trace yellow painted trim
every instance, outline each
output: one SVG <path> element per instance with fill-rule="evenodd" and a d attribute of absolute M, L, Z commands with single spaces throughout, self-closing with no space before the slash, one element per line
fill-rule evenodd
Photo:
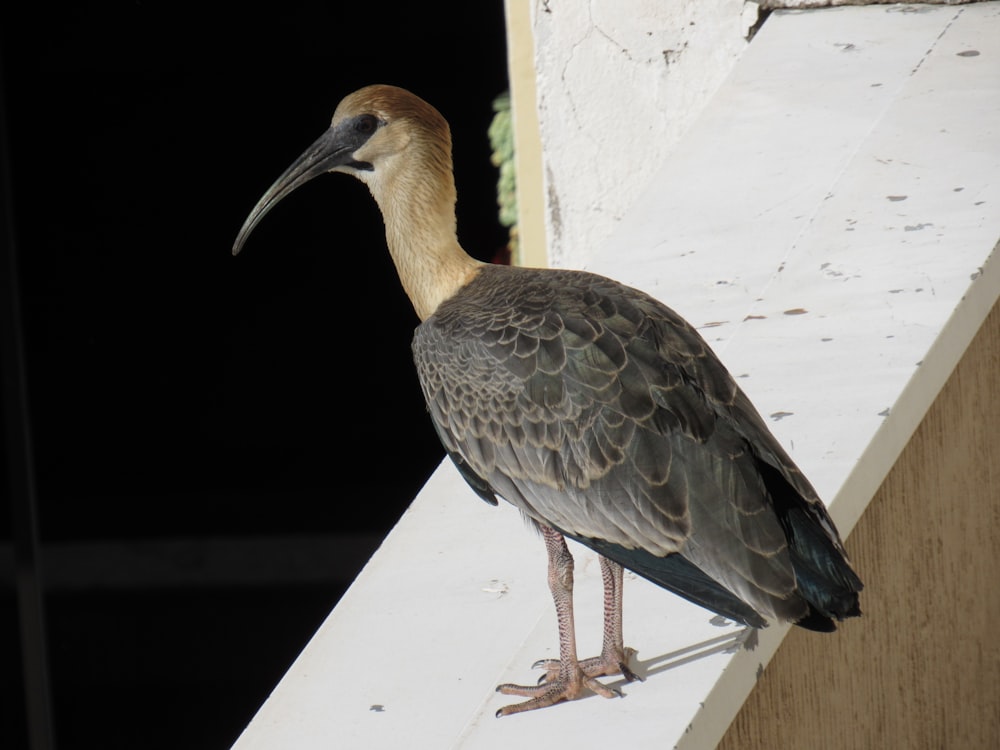
<path fill-rule="evenodd" d="M 505 8 L 508 60 L 508 71 L 514 129 L 519 248 L 512 262 L 516 265 L 535 267 L 548 267 L 541 140 L 537 112 L 537 97 L 535 81 L 534 48 L 531 20 L 531 0 L 505 0 Z"/>

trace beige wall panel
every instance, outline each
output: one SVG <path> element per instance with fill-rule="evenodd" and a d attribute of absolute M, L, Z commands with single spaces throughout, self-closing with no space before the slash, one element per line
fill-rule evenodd
<path fill-rule="evenodd" d="M 1000 742 L 1000 552 L 1000 308 L 995 307 L 845 545 L 868 587 L 862 595 L 863 618 L 845 623 L 837 634 L 825 635 L 793 629 L 769 665 L 719 746 L 725 750 L 757 748 L 907 748 L 998 748 Z"/>

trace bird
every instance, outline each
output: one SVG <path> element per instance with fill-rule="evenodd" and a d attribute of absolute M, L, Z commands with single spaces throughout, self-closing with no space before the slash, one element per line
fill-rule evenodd
<path fill-rule="evenodd" d="M 833 631 L 842 619 L 859 616 L 862 582 L 850 562 L 838 530 L 815 490 L 772 433 L 745 393 L 696 329 L 661 300 L 611 278 L 582 270 L 491 264 L 472 258 L 458 242 L 451 131 L 438 109 L 405 88 L 377 83 L 350 93 L 336 106 L 330 126 L 265 192 L 240 228 L 231 252 L 237 255 L 260 220 L 295 189 L 323 173 L 345 173 L 365 183 L 381 212 L 388 252 L 419 320 L 412 339 L 413 361 L 431 420 L 445 452 L 476 495 L 495 507 L 501 499 L 515 506 L 539 532 L 548 554 L 548 582 L 557 617 L 559 658 L 535 662 L 545 672 L 535 685 L 501 684 L 498 693 L 526 698 L 496 711 L 503 717 L 576 699 L 590 691 L 606 698 L 622 694 L 597 678 L 641 679 L 628 664 L 637 652 L 623 644 L 624 568 L 706 609 L 751 629 L 782 621 L 815 631 Z M 597 552 L 604 591 L 602 653 L 582 660 L 577 656 L 572 598 L 574 562 L 567 538 Z"/>

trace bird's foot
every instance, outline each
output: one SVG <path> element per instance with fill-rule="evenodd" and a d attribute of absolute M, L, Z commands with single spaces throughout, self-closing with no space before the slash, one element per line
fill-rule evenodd
<path fill-rule="evenodd" d="M 502 694 L 523 696 L 531 699 L 521 703 L 504 706 L 496 712 L 496 717 L 547 707 L 562 701 L 577 699 L 586 688 L 605 698 L 620 697 L 622 692 L 604 685 L 586 673 L 580 664 L 575 664 L 570 668 L 564 670 L 559 660 L 543 660 L 555 662 L 554 674 L 550 677 L 548 672 L 536 686 L 525 686 L 508 683 L 499 685 L 496 690 Z"/>
<path fill-rule="evenodd" d="M 607 649 L 599 656 L 586 659 L 575 664 L 573 668 L 563 670 L 563 663 L 557 659 L 543 659 L 533 664 L 533 668 L 544 668 L 545 672 L 534 686 L 524 686 L 507 683 L 497 687 L 497 691 L 503 694 L 529 697 L 528 701 L 503 707 L 496 713 L 498 717 L 550 706 L 562 701 L 576 699 L 587 689 L 605 698 L 621 697 L 621 692 L 598 681 L 596 677 L 621 675 L 628 682 L 644 679 L 629 669 L 628 662 L 636 653 L 634 648 Z"/>
<path fill-rule="evenodd" d="M 628 663 L 637 652 L 630 646 L 623 649 L 607 649 L 599 656 L 586 659 L 579 662 L 579 666 L 586 677 L 593 678 L 604 676 L 623 676 L 626 682 L 640 681 L 644 679 L 630 669 Z M 557 679 L 562 663 L 556 659 L 544 659 L 536 662 L 531 667 L 536 669 L 544 668 L 547 672 L 539 678 L 539 686 Z"/>

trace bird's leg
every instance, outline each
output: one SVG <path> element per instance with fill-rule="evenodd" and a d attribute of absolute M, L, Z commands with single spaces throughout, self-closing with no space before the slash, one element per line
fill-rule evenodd
<path fill-rule="evenodd" d="M 590 677 L 622 675 L 629 682 L 642 679 L 628 667 L 628 661 L 636 654 L 635 649 L 624 647 L 622 622 L 623 600 L 623 569 L 621 565 L 603 556 L 599 556 L 604 591 L 604 620 L 602 650 L 600 656 L 585 659 L 580 662 L 581 668 L 586 676 Z M 533 666 L 543 667 L 547 670 L 540 682 L 550 681 L 557 676 L 559 667 L 558 660 L 542 660 Z"/>
<path fill-rule="evenodd" d="M 563 536 L 556 530 L 540 525 L 549 559 L 548 580 L 556 610 L 559 635 L 560 658 L 555 667 L 552 678 L 534 686 L 522 686 L 508 683 L 499 685 L 496 690 L 502 694 L 523 696 L 531 699 L 521 703 L 506 706 L 497 711 L 497 717 L 549 706 L 564 700 L 572 700 L 580 696 L 585 687 L 598 694 L 609 698 L 621 694 L 584 673 L 577 659 L 572 599 L 574 563 Z"/>

